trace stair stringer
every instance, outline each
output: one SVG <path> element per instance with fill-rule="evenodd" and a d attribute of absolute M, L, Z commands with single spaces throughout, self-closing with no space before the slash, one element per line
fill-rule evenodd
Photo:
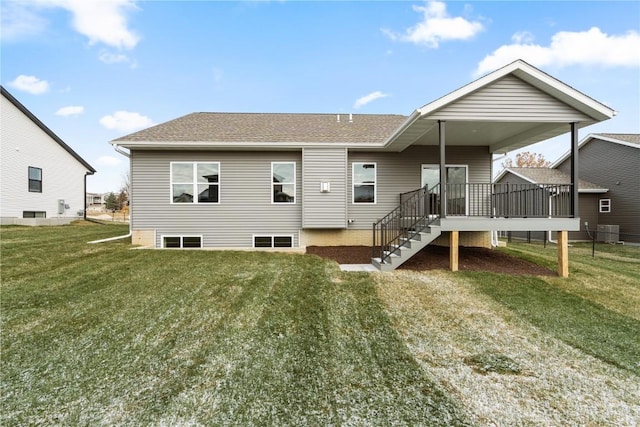
<path fill-rule="evenodd" d="M 425 247 L 434 241 L 438 237 L 441 235 L 441 226 L 431 225 L 408 241 L 402 244 L 397 252 L 397 253 L 391 255 L 388 262 L 381 262 L 381 258 L 372 258 L 372 265 L 381 271 L 393 271 L 416 254 Z"/>

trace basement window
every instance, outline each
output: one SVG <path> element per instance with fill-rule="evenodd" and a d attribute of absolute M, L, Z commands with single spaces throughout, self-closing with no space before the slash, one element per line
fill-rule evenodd
<path fill-rule="evenodd" d="M 23 218 L 46 218 L 46 212 L 44 211 L 23 211 Z"/>
<path fill-rule="evenodd" d="M 293 236 L 261 235 L 263 236 L 253 236 L 253 247 L 258 248 L 274 248 L 289 247 L 293 247 Z"/>
<path fill-rule="evenodd" d="M 600 199 L 599 202 L 599 213 L 610 213 L 611 211 L 611 199 Z"/>
<path fill-rule="evenodd" d="M 202 248 L 202 236 L 162 236 L 162 248 Z"/>

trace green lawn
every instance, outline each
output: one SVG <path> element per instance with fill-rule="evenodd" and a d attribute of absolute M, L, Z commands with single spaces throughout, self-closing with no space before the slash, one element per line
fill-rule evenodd
<path fill-rule="evenodd" d="M 87 245 L 88 240 L 127 233 L 125 225 L 46 228 L 2 228 L 2 425 L 62 424 L 265 425 L 392 425 L 467 425 L 465 413 L 417 363 L 391 325 L 368 274 L 340 274 L 336 265 L 311 256 L 242 252 L 129 250 L 129 245 L 121 242 Z"/>
<path fill-rule="evenodd" d="M 88 246 L 88 241 L 127 233 L 127 225 L 81 223 L 60 227 L 1 227 L 1 298 L 0 425 L 258 425 L 636 425 L 640 420 L 638 326 L 640 319 L 639 248 L 612 248 L 594 260 L 582 254 L 591 248 L 571 248 L 571 279 L 514 277 L 487 273 L 397 272 L 387 274 L 341 273 L 336 264 L 311 256 L 257 252 L 153 250 L 132 250 L 128 240 Z M 553 263 L 556 249 L 512 244 L 506 250 L 542 264 Z"/>

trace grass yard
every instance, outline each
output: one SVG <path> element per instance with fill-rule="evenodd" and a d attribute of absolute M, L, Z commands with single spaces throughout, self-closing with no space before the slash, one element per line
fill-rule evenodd
<path fill-rule="evenodd" d="M 89 240 L 126 233 L 126 226 L 99 225 L 34 229 L 14 227 L 2 228 L 2 425 L 54 425 L 123 425 L 366 425 L 468 425 L 466 413 L 417 362 L 391 325 L 368 274 L 341 275 L 336 265 L 311 256 L 239 252 L 130 250 L 127 243 L 84 244 Z"/>
<path fill-rule="evenodd" d="M 313 256 L 252 252 L 133 250 L 127 241 L 88 245 L 87 241 L 126 233 L 127 225 L 81 223 L 60 227 L 2 227 L 0 405 L 1 425 L 489 425 L 638 425 L 640 418 L 640 300 L 640 249 L 615 247 L 591 260 L 589 246 L 571 248 L 571 278 L 513 277 L 499 274 L 401 271 L 387 274 L 341 273 L 335 264 Z M 555 263 L 555 250 L 519 244 L 504 249 L 542 264 Z"/>

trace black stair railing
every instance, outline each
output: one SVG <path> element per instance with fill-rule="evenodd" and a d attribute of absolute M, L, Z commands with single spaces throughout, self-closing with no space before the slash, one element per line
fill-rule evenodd
<path fill-rule="evenodd" d="M 390 257 L 400 251 L 412 239 L 440 217 L 439 212 L 439 183 L 429 189 L 426 186 L 400 195 L 400 205 L 384 217 L 373 224 L 373 258 L 379 258 L 383 263 L 388 262 Z"/>

